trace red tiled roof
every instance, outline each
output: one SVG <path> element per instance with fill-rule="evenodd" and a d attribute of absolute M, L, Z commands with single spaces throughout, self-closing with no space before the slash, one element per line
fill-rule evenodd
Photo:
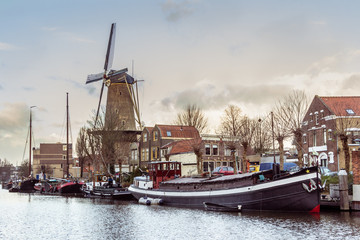
<path fill-rule="evenodd" d="M 151 133 L 154 127 L 144 127 L 144 129 L 147 129 L 149 133 Z"/>
<path fill-rule="evenodd" d="M 191 126 L 171 125 L 155 125 L 159 128 L 161 136 L 164 138 L 164 137 L 179 138 L 198 138 L 200 137 L 199 133 L 196 128 Z M 168 133 L 169 131 L 170 135 L 169 137 Z"/>
<path fill-rule="evenodd" d="M 168 147 L 172 146 L 170 153 L 171 154 L 177 154 L 182 153 L 193 152 L 193 145 L 201 142 L 201 140 L 191 139 L 192 140 L 187 140 L 172 142 L 164 146 Z"/>
<path fill-rule="evenodd" d="M 337 116 L 360 116 L 360 96 L 340 96 L 332 97 L 322 96 L 324 97 L 319 97 L 328 108 Z M 350 114 L 347 110 L 351 110 L 355 113 L 354 114 Z"/>

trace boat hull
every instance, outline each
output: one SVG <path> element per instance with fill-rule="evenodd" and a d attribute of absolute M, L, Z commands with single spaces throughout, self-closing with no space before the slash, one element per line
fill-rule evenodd
<path fill-rule="evenodd" d="M 61 194 L 73 194 L 82 193 L 82 186 L 85 184 L 81 183 L 70 182 L 61 185 L 58 190 Z"/>
<path fill-rule="evenodd" d="M 253 210 L 264 211 L 268 210 L 275 211 L 309 211 L 318 212 L 320 195 L 316 185 L 316 189 L 308 188 L 304 188 L 303 183 L 307 186 L 311 185 L 310 178 L 316 183 L 319 175 L 314 172 L 308 174 L 256 184 L 248 186 L 235 188 L 209 191 L 173 191 L 151 190 L 140 189 L 132 184 L 129 189 L 137 200 L 142 197 L 161 198 L 164 205 L 195 208 L 204 208 L 204 203 L 221 205 L 230 209 Z"/>

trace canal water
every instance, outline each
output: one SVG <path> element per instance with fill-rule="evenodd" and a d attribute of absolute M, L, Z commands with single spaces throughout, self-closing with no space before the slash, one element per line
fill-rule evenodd
<path fill-rule="evenodd" d="M 0 239 L 120 239 L 214 239 L 320 239 L 360 239 L 360 212 L 324 212 L 313 215 L 306 213 L 249 212 L 241 213 L 211 212 L 203 210 L 185 209 L 162 206 L 150 206 L 140 205 L 134 202 L 100 199 L 93 199 L 74 197 L 48 196 L 36 194 L 10 193 L 6 190 L 0 189 Z"/>

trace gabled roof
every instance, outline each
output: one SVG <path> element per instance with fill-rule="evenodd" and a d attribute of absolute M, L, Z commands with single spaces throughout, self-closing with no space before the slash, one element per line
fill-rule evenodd
<path fill-rule="evenodd" d="M 171 148 L 171 151 L 168 153 L 171 155 L 183 153 L 187 153 L 192 152 L 194 151 L 193 147 L 194 143 L 195 145 L 201 143 L 201 140 L 199 139 L 191 139 L 189 140 L 185 140 L 172 142 L 165 145 L 161 148 Z"/>
<path fill-rule="evenodd" d="M 334 96 L 336 97 L 319 96 L 319 99 L 323 102 L 325 106 L 327 106 L 329 110 L 333 112 L 336 116 L 360 116 L 360 96 Z"/>
<path fill-rule="evenodd" d="M 200 138 L 200 136 L 198 130 L 194 127 L 190 126 L 172 125 L 155 125 L 160 131 L 161 137 L 164 138 L 178 138 L 182 139 L 191 138 Z"/>
<path fill-rule="evenodd" d="M 150 133 L 151 133 L 154 127 L 144 127 L 143 131 L 146 130 Z"/>

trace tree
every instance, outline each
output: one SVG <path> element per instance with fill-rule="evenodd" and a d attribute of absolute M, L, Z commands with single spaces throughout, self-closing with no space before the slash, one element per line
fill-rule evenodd
<path fill-rule="evenodd" d="M 256 128 L 254 132 L 253 141 L 253 147 L 255 152 L 260 154 L 260 155 L 265 151 L 271 148 L 272 144 L 271 129 L 271 127 L 269 131 L 269 119 L 270 118 L 262 116 L 264 117 L 258 117 L 257 119 Z"/>
<path fill-rule="evenodd" d="M 334 107 L 334 115 L 338 115 L 336 117 L 336 124 L 335 122 L 336 128 L 334 134 L 339 138 L 341 143 L 340 154 L 344 155 L 345 170 L 349 173 L 350 171 L 350 163 L 351 159 L 350 152 L 349 142 L 354 140 L 352 135 L 350 134 L 351 129 L 356 129 L 360 128 L 360 120 L 355 116 L 353 116 L 345 114 L 348 107 L 345 103 L 341 102 L 338 102 L 336 107 Z"/>
<path fill-rule="evenodd" d="M 183 111 L 177 114 L 177 119 L 174 124 L 187 126 L 191 126 L 195 127 L 201 134 L 204 130 L 206 130 L 208 124 L 208 120 L 204 115 L 204 114 L 200 108 L 195 104 L 192 105 L 190 104 L 183 109 Z"/>
<path fill-rule="evenodd" d="M 19 176 L 22 177 L 28 177 L 30 175 L 29 170 L 29 160 L 27 159 L 25 159 L 21 164 L 19 167 L 18 172 Z"/>
<path fill-rule="evenodd" d="M 282 124 L 288 126 L 286 131 L 292 134 L 294 138 L 294 143 L 297 149 L 299 166 L 303 167 L 304 163 L 303 158 L 303 148 L 302 137 L 303 133 L 302 128 L 302 122 L 304 118 L 308 108 L 308 99 L 304 91 L 294 90 L 290 94 L 286 96 L 277 103 L 277 121 L 282 122 Z"/>
<path fill-rule="evenodd" d="M 119 164 L 121 173 L 121 165 L 129 159 L 130 151 L 130 144 L 133 142 L 137 142 L 137 137 L 136 132 L 130 131 L 126 131 L 124 128 L 123 119 L 120 119 L 118 115 L 115 110 L 109 109 L 106 112 L 106 122 L 104 117 L 105 115 L 105 111 L 106 110 L 102 109 L 102 113 L 98 116 L 97 123 L 95 113 L 91 120 L 88 121 L 89 126 L 88 131 L 88 148 L 91 150 L 91 154 L 89 151 L 87 154 L 94 162 L 98 162 L 96 158 L 100 159 L 105 169 L 107 169 L 108 173 L 115 174 L 114 164 Z"/>
<path fill-rule="evenodd" d="M 274 139 L 277 141 L 280 155 L 280 169 L 283 169 L 284 163 L 284 143 L 285 139 L 291 136 L 291 132 L 290 132 L 288 127 L 288 123 L 283 117 L 283 112 L 287 110 L 282 109 L 284 106 L 279 102 L 280 103 L 276 105 L 274 110 L 272 111 L 272 115 L 273 119 L 267 122 L 267 127 L 269 132 L 273 132 L 274 136 Z"/>
<path fill-rule="evenodd" d="M 243 148 L 242 165 L 242 171 L 245 172 L 247 171 L 247 152 L 250 147 L 251 149 L 251 145 L 253 141 L 253 137 L 256 129 L 256 124 L 257 124 L 255 120 L 249 118 L 245 115 L 244 117 L 243 115 L 240 121 L 240 127 L 239 132 L 240 142 Z"/>
<path fill-rule="evenodd" d="M 222 134 L 224 138 L 227 138 L 226 145 L 227 148 L 230 149 L 232 158 L 233 160 L 234 169 L 236 169 L 235 173 L 237 174 L 237 163 L 235 157 L 235 152 L 237 148 L 237 146 L 239 142 L 239 138 L 241 126 L 241 109 L 238 107 L 234 105 L 228 105 L 221 119 L 220 133 Z"/>
<path fill-rule="evenodd" d="M 88 136 L 87 135 L 88 133 L 86 127 L 82 127 L 79 131 L 79 132 L 76 145 L 76 152 L 78 156 L 79 160 L 80 172 L 80 176 L 82 179 L 83 175 L 83 171 L 84 165 L 86 159 L 87 153 L 87 140 Z"/>

